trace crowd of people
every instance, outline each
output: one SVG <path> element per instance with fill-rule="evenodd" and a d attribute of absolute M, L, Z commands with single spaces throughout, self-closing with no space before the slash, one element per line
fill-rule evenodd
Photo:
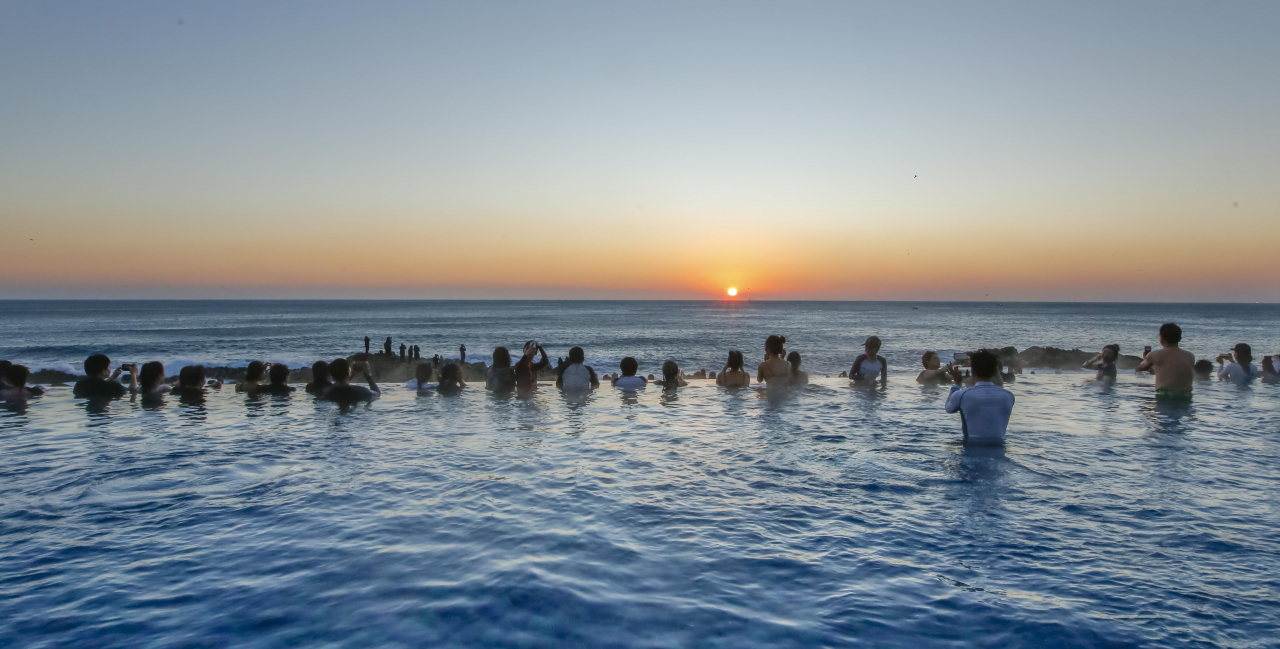
<path fill-rule="evenodd" d="M 937 351 L 925 351 L 916 381 L 923 384 L 952 384 L 944 411 L 960 414 L 963 436 L 970 442 L 1002 442 L 1016 398 L 1003 384 L 1014 379 L 1014 366 L 1006 372 L 998 354 L 984 349 L 970 355 L 956 354 L 957 361 L 943 367 Z M 203 398 L 207 390 L 222 390 L 223 379 L 207 377 L 204 366 L 184 366 L 175 381 L 167 381 L 164 366 L 158 361 L 113 366 L 106 354 L 93 354 L 84 360 L 85 377 L 74 384 L 73 396 L 89 400 L 113 400 L 132 394 L 148 400 L 170 395 L 182 398 Z M 1159 328 L 1159 349 L 1146 348 L 1135 372 L 1153 373 L 1157 397 L 1187 400 L 1197 380 L 1210 380 L 1215 373 L 1214 364 L 1180 348 L 1182 330 L 1176 323 L 1166 323 Z M 370 402 L 381 396 L 368 351 L 370 340 L 365 337 L 365 360 L 318 361 L 311 366 L 312 381 L 305 386 L 305 393 L 346 406 Z M 538 389 L 539 374 L 552 366 L 546 351 L 537 341 L 527 341 L 515 363 L 507 347 L 496 347 L 484 379 L 487 391 L 529 393 Z M 765 340 L 763 360 L 758 364 L 755 381 L 771 394 L 786 391 L 809 383 L 799 352 L 786 352 L 786 337 L 772 334 Z M 1222 381 L 1245 382 L 1258 378 L 1274 382 L 1280 374 L 1280 357 L 1265 356 L 1261 370 L 1254 364 L 1250 345 L 1241 342 L 1228 354 L 1218 355 L 1216 377 Z M 254 361 L 247 365 L 244 379 L 234 384 L 237 394 L 285 396 L 297 389 L 289 383 L 290 369 L 286 364 Z M 663 363 L 662 378 L 638 376 L 639 362 L 633 357 L 624 357 L 617 374 L 603 377 L 614 387 L 628 392 L 645 389 L 650 383 L 665 390 L 677 390 L 690 384 L 675 360 Z M 466 387 L 460 364 L 451 362 L 441 365 L 438 354 L 433 362 L 419 363 L 406 389 L 454 395 Z M 569 393 L 584 393 L 600 387 L 602 378 L 587 364 L 584 349 L 574 346 L 554 367 L 555 387 Z M 870 336 L 849 371 L 841 373 L 856 385 L 884 384 L 888 379 L 888 363 L 880 353 L 882 339 Z M 28 384 L 29 368 L 0 360 L 0 401 L 23 402 L 44 394 L 41 387 Z M 730 389 L 752 387 L 743 352 L 731 349 L 723 369 L 709 374 L 718 386 Z M 1082 366 L 1095 372 L 1097 381 L 1115 382 L 1121 347 L 1110 343 Z M 420 359 L 420 348 L 401 345 L 400 361 Z M 387 338 L 382 355 L 394 359 L 391 338 Z M 460 346 L 460 362 L 465 363 L 466 345 Z M 351 381 L 362 374 L 365 385 Z"/>

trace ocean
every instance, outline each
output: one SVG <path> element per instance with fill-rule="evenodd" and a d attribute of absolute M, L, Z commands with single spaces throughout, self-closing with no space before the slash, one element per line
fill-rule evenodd
<path fill-rule="evenodd" d="M 1096 350 L 1111 342 L 1136 355 L 1165 321 L 1182 324 L 1185 348 L 1210 360 L 1240 341 L 1252 344 L 1256 358 L 1280 352 L 1278 305 L 743 302 L 0 301 L 0 359 L 77 373 L 85 355 L 102 352 L 119 362 L 163 361 L 169 373 L 188 363 L 237 366 L 256 359 L 301 365 L 363 350 L 363 337 L 421 346 L 423 353 L 488 361 L 493 347 L 538 339 L 555 358 L 578 344 L 599 372 L 615 372 L 622 356 L 635 356 L 646 375 L 672 359 L 686 369 L 719 371 L 730 348 L 758 363 L 766 335 L 783 334 L 814 380 L 783 400 L 697 381 L 675 392 L 621 393 L 608 388 L 573 398 L 546 386 L 529 398 L 491 395 L 473 385 L 457 396 L 420 395 L 390 383 L 375 403 L 346 412 L 306 396 L 249 397 L 224 388 L 201 403 L 116 401 L 104 409 L 73 399 L 66 386 L 0 413 L 0 646 L 176 647 L 390 646 L 475 647 L 1098 647 L 1275 647 L 1280 619 L 1280 384 L 1199 382 L 1190 404 L 1156 402 L 1150 377 L 1123 373 L 1114 386 L 1100 385 L 1086 372 L 1029 370 L 1008 386 L 1017 399 L 1006 443 L 993 449 L 963 445 L 958 417 L 942 412 L 947 389 L 915 384 L 922 352 L 1033 345 Z M 882 337 L 891 376 L 886 386 L 863 390 L 840 378 L 872 334 Z"/>

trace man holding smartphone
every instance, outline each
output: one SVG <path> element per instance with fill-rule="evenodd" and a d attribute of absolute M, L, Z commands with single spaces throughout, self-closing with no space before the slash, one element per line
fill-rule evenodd
<path fill-rule="evenodd" d="M 1159 338 L 1161 349 L 1144 353 L 1144 357 L 1135 372 L 1150 371 L 1155 375 L 1155 385 L 1157 396 L 1178 397 L 1189 397 L 1192 391 L 1195 359 L 1194 355 L 1178 347 L 1183 333 L 1176 323 L 1164 323 L 1159 330 Z"/>

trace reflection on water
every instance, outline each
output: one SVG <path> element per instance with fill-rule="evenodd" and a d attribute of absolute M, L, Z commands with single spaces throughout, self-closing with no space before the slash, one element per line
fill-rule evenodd
<path fill-rule="evenodd" d="M 1273 603 L 1280 599 L 1280 511 L 1274 507 L 1280 457 L 1275 425 L 1280 386 L 1200 384 L 1192 404 L 1155 400 L 1149 379 L 1126 376 L 1110 387 L 1069 375 L 1026 375 L 1011 387 L 1018 400 L 1006 445 L 962 445 L 959 417 L 942 413 L 948 387 L 920 387 L 908 379 L 852 390 L 846 380 L 817 378 L 803 390 L 722 389 L 702 380 L 682 389 L 493 395 L 472 385 L 453 397 L 386 386 L 382 400 L 349 410 L 305 396 L 245 396 L 226 389 L 201 396 L 87 404 L 58 387 L 30 404 L 0 408 L 0 637 L 17 646 L 327 645 L 512 646 L 939 646 L 1260 645 L 1280 635 Z"/>

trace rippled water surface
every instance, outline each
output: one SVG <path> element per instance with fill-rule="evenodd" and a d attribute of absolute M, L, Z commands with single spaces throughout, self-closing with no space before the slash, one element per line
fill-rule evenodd
<path fill-rule="evenodd" d="M 673 394 L 651 389 L 631 397 L 607 388 L 577 400 L 545 387 L 534 398 L 498 398 L 471 387 L 457 397 L 423 396 L 391 385 L 374 405 L 345 413 L 308 397 L 250 398 L 226 389 L 199 403 L 118 401 L 103 409 L 71 398 L 70 388 L 56 387 L 28 405 L 0 411 L 0 646 L 493 646 L 497 647 L 992 646 L 1275 646 L 1280 628 L 1280 385 L 1200 383 L 1189 406 L 1156 403 L 1149 378 L 1124 375 L 1109 389 L 1080 374 L 1026 374 L 1010 387 L 1019 399 L 1003 449 L 959 445 L 959 420 L 942 412 L 945 389 L 917 387 L 904 364 L 920 351 L 894 339 L 889 386 L 866 391 L 826 377 L 787 399 L 768 401 L 755 390 L 729 391 L 697 381 Z M 664 347 L 664 339 L 698 340 L 672 352 L 699 358 L 726 338 L 763 339 L 765 314 L 748 312 L 739 331 L 721 322 L 703 332 L 658 328 L 653 337 L 604 329 L 609 313 L 592 312 L 554 326 L 610 349 Z M 1275 340 L 1274 323 L 1246 310 L 1243 324 L 1183 316 L 1206 350 L 1250 331 L 1257 349 Z M 1033 343 L 1033 314 L 1022 313 L 1005 330 L 965 331 L 934 345 L 959 349 L 982 336 Z M 821 324 L 822 313 L 783 332 L 825 350 L 856 334 Z M 1098 317 L 1093 326 L 1132 349 L 1163 312 L 1123 325 Z M 1039 331 L 1088 338 L 1075 324 L 1042 313 Z M 915 317 L 919 328 L 937 336 L 948 324 Z M 906 339 L 913 314 L 886 326 Z M 12 345 L 9 358 L 52 353 Z M 53 346 L 87 344 L 42 332 Z M 834 370 L 851 361 L 814 357 Z"/>

